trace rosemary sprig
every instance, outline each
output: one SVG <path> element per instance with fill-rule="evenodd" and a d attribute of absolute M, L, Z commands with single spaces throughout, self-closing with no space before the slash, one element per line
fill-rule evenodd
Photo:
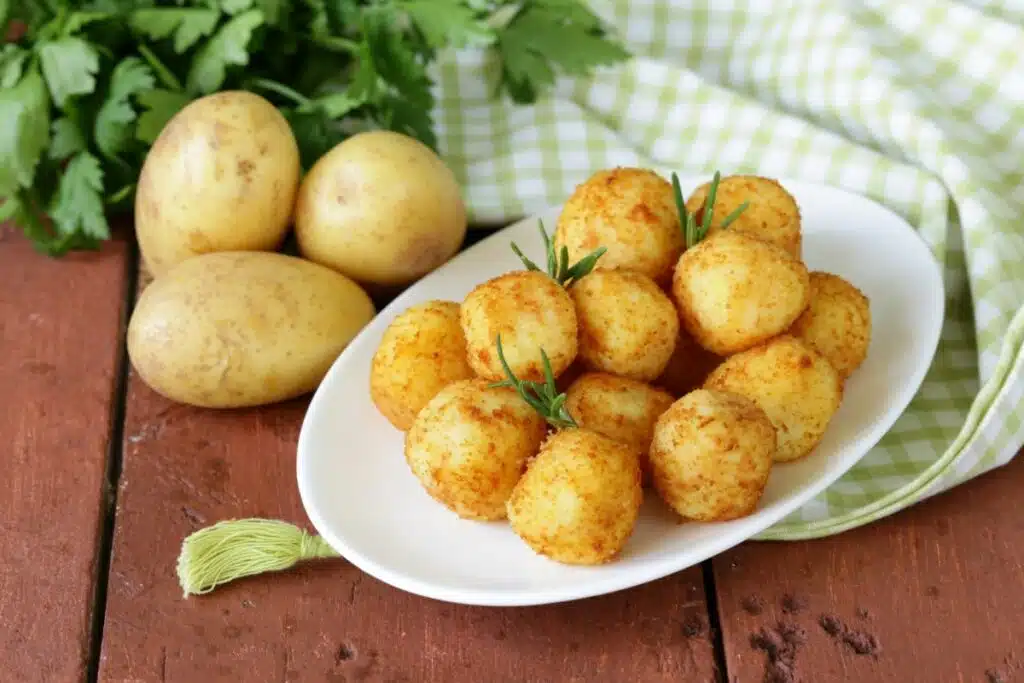
<path fill-rule="evenodd" d="M 556 428 L 574 428 L 579 426 L 565 408 L 566 394 L 558 392 L 550 361 L 542 347 L 540 350 L 545 378 L 545 382 L 536 382 L 518 379 L 508 364 L 503 352 L 500 333 L 496 339 L 498 357 L 508 379 L 489 385 L 493 387 L 514 387 L 522 398 L 550 424 Z"/>
<path fill-rule="evenodd" d="M 675 200 L 687 249 L 694 246 L 706 237 L 712 225 L 715 201 L 720 180 L 720 172 L 716 171 L 710 184 L 708 195 L 704 203 L 704 210 L 700 225 L 696 224 L 695 216 L 687 211 L 678 178 L 674 172 L 671 176 Z M 718 227 L 724 229 L 736 220 L 749 205 L 749 201 L 745 200 L 724 219 Z"/>
<path fill-rule="evenodd" d="M 600 247 L 570 266 L 568 250 L 564 244 L 557 252 L 554 243 L 545 230 L 542 221 L 537 221 L 545 248 L 547 259 L 547 270 L 543 271 L 535 263 L 525 256 L 515 242 L 511 242 L 511 248 L 524 264 L 528 270 L 545 272 L 560 284 L 566 286 L 573 282 L 577 281 L 592 271 L 598 260 L 607 250 L 605 246 Z"/>

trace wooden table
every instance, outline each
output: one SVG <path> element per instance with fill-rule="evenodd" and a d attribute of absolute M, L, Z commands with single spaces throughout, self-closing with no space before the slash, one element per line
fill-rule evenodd
<path fill-rule="evenodd" d="M 196 683 L 233 682 L 527 683 L 788 682 L 827 683 L 837 681 L 920 683 L 1024 681 L 1024 516 L 1016 510 L 1024 482 L 1024 459 L 879 523 L 824 540 L 795 543 L 747 543 L 701 566 L 636 589 L 568 604 L 518 609 L 473 608 L 446 604 L 408 595 L 372 579 L 341 560 L 327 561 L 283 574 L 239 581 L 201 598 L 182 599 L 173 568 L 181 542 L 189 532 L 221 519 L 242 516 L 284 518 L 307 526 L 294 481 L 295 441 L 306 401 L 257 410 L 222 412 L 192 409 L 164 401 L 132 375 L 125 360 L 123 331 L 135 288 L 135 248 L 125 239 L 114 240 L 98 254 L 75 255 L 58 262 L 36 255 L 17 233 L 0 227 L 0 420 L 5 482 L 0 490 L 0 682 L 58 683 L 75 681 Z"/>

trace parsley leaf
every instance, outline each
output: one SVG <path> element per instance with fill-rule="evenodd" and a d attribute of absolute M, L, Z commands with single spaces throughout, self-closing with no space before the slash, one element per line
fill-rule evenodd
<path fill-rule="evenodd" d="M 15 195 L 10 197 L 4 198 L 0 204 L 0 223 L 4 223 L 12 218 L 16 217 L 23 209 L 19 196 Z"/>
<path fill-rule="evenodd" d="M 288 0 L 256 0 L 256 5 L 263 13 L 267 24 L 275 26 L 280 24 L 286 13 L 286 8 L 288 4 Z"/>
<path fill-rule="evenodd" d="M 304 169 L 309 169 L 317 159 L 346 138 L 347 134 L 340 123 L 329 118 L 323 110 L 313 109 L 311 110 L 298 110 L 287 112 L 286 117 L 291 127 L 300 151 L 301 162 Z"/>
<path fill-rule="evenodd" d="M 353 96 L 365 98 L 376 105 L 374 118 L 380 124 L 392 130 L 414 136 L 435 149 L 437 142 L 433 129 L 431 115 L 434 99 L 426 69 L 394 26 L 393 17 L 387 12 L 372 12 L 364 15 L 365 63 L 360 64 L 361 72 L 352 85 Z M 372 77 L 374 72 L 384 83 L 384 87 Z"/>
<path fill-rule="evenodd" d="M 0 53 L 0 88 L 11 88 L 20 80 L 23 73 L 24 66 L 30 54 L 27 50 L 13 43 L 6 43 Z"/>
<path fill-rule="evenodd" d="M 49 117 L 50 104 L 45 85 L 37 69 L 31 68 L 14 87 L 0 90 L 0 120 L 3 124 L 0 128 L 0 197 L 10 197 L 21 187 L 31 187 L 37 165 L 49 141 Z"/>
<path fill-rule="evenodd" d="M 138 94 L 136 98 L 139 104 L 146 109 L 140 116 L 137 123 L 135 135 L 137 139 L 150 145 L 155 141 L 166 124 L 173 116 L 190 102 L 191 98 L 186 93 L 163 89 L 153 89 Z"/>
<path fill-rule="evenodd" d="M 183 53 L 205 36 L 209 35 L 215 28 L 220 15 L 216 9 L 191 8 L 152 8 L 136 10 L 131 14 L 130 27 L 156 41 L 174 34 L 174 51 L 179 54 Z"/>
<path fill-rule="evenodd" d="M 65 116 L 54 121 L 51 128 L 51 140 L 48 155 L 51 160 L 61 161 L 87 148 L 87 144 L 80 128 L 71 118 Z"/>
<path fill-rule="evenodd" d="M 90 11 L 79 11 L 71 14 L 68 18 L 64 26 L 63 31 L 64 35 L 71 35 L 79 32 L 83 28 L 91 23 L 108 19 L 112 16 L 108 12 Z"/>
<path fill-rule="evenodd" d="M 53 41 L 47 41 L 40 44 L 38 50 L 42 71 L 54 102 L 58 108 L 62 108 L 70 97 L 92 93 L 95 88 L 95 75 L 99 68 L 99 54 L 94 46 L 79 37 L 68 37 Z"/>
<path fill-rule="evenodd" d="M 33 246 L 37 251 L 53 256 L 61 254 L 73 247 L 72 239 L 52 236 L 42 220 L 43 208 L 34 197 L 34 193 L 30 191 L 22 191 L 17 195 L 9 198 L 5 201 L 3 214 L 5 218 L 9 215 L 32 242 Z"/>
<path fill-rule="evenodd" d="M 87 152 L 80 152 L 71 159 L 60 179 L 57 191 L 49 211 L 58 234 L 66 237 L 79 235 L 86 238 L 83 243 L 109 239 L 110 234 L 104 211 L 102 199 L 103 183 L 103 173 L 98 159 Z"/>
<path fill-rule="evenodd" d="M 232 65 L 245 66 L 248 62 L 249 56 L 247 50 L 253 31 L 263 23 L 263 13 L 259 10 L 250 10 L 234 17 L 221 27 L 219 31 L 197 53 L 189 71 L 187 81 L 187 88 L 189 92 L 200 94 L 210 94 L 221 87 L 227 75 L 227 68 Z"/>
<path fill-rule="evenodd" d="M 450 45 L 456 48 L 461 48 L 471 44 L 479 46 L 490 44 L 496 37 L 494 32 L 477 16 L 476 12 L 461 0 L 405 0 L 398 5 L 406 12 L 425 36 L 429 45 L 436 49 Z"/>
<path fill-rule="evenodd" d="M 303 3 L 312 16 L 308 22 L 308 29 L 313 37 L 320 37 L 330 34 L 330 27 L 329 16 L 327 11 L 326 0 L 303 0 Z"/>
<path fill-rule="evenodd" d="M 614 63 L 626 59 L 630 55 L 622 46 L 608 38 L 602 31 L 600 19 L 578 0 L 532 0 L 509 23 L 498 36 L 497 49 L 502 61 L 501 82 L 514 100 L 520 103 L 534 102 L 540 91 L 550 87 L 555 81 L 556 67 L 571 75 L 583 75 L 595 67 Z"/>
<path fill-rule="evenodd" d="M 230 15 L 234 15 L 244 10 L 248 9 L 253 5 L 252 0 L 220 0 L 219 4 L 223 11 Z"/>
<path fill-rule="evenodd" d="M 116 66 L 111 77 L 109 89 L 107 97 L 97 114 L 94 126 L 94 135 L 97 147 L 108 158 L 114 158 L 122 152 L 133 136 L 132 123 L 136 118 L 136 113 L 130 102 L 130 98 L 138 93 L 152 89 L 155 81 L 151 70 L 139 57 L 127 57 Z"/>
<path fill-rule="evenodd" d="M 321 108 L 327 116 L 332 119 L 340 118 L 353 111 L 365 103 L 364 98 L 356 97 L 346 92 L 338 92 L 322 96 L 310 102 L 306 108 Z"/>

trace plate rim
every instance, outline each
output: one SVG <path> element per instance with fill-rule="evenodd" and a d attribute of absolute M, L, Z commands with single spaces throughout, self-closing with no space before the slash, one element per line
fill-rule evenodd
<path fill-rule="evenodd" d="M 626 582 L 619 575 L 582 582 L 582 587 L 504 591 L 475 587 L 459 589 L 424 581 L 366 558 L 335 533 L 314 504 L 305 470 L 309 426 L 313 421 L 327 386 L 336 383 L 332 379 L 358 337 L 366 333 L 372 322 L 355 336 L 334 361 L 311 398 L 302 420 L 296 446 L 296 476 L 300 499 L 306 514 L 317 533 L 345 560 L 364 573 L 395 588 L 423 597 L 454 604 L 496 607 L 536 606 L 581 600 L 634 588 L 666 577 L 697 565 L 753 538 L 793 512 L 825 490 L 862 460 L 879 442 L 905 412 L 934 363 L 946 314 L 946 294 L 944 268 L 918 230 L 895 211 L 867 196 L 838 186 L 795 179 L 778 178 L 778 182 L 797 195 L 809 190 L 837 193 L 872 205 L 895 221 L 915 239 L 926 254 L 929 267 L 940 286 L 932 293 L 930 306 L 938 310 L 933 328 L 927 331 L 930 340 L 926 363 L 922 363 L 894 403 L 900 408 L 889 412 L 891 417 L 874 424 L 864 439 L 865 447 L 848 465 L 819 478 L 800 495 L 787 500 L 755 524 L 737 540 L 727 533 L 703 544 L 699 560 L 672 563 L 671 556 L 637 568 Z M 558 214 L 564 206 L 562 202 L 518 218 L 458 252 L 453 259 L 488 241 L 499 239 L 510 229 Z M 376 314 L 373 318 L 392 318 L 396 309 L 406 310 L 408 299 L 414 299 L 421 279 L 410 285 Z M 685 188 L 692 183 L 694 187 L 704 180 L 702 176 L 692 175 L 685 178 L 680 175 L 680 184 Z M 424 277 L 442 275 L 450 260 Z"/>

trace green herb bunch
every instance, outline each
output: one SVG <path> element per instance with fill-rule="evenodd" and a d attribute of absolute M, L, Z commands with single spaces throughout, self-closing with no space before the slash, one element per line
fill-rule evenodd
<path fill-rule="evenodd" d="M 159 0 L 0 0 L 0 24 L 6 36 L 0 55 L 0 220 L 15 219 L 39 250 L 52 255 L 95 247 L 110 236 L 107 215 L 131 208 L 137 176 L 148 149 L 168 120 L 191 100 L 219 90 L 247 89 L 265 96 L 279 108 L 291 124 L 306 168 L 346 136 L 364 128 L 386 128 L 410 135 L 437 149 L 431 113 L 435 101 L 429 69 L 441 49 L 453 48 L 481 49 L 489 52 L 494 97 L 506 95 L 519 104 L 531 104 L 552 85 L 558 73 L 579 75 L 629 57 L 582 0 Z"/>

